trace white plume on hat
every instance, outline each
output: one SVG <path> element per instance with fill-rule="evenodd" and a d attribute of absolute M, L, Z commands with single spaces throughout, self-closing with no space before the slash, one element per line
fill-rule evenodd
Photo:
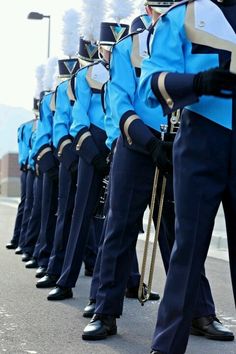
<path fill-rule="evenodd" d="M 140 15 L 141 14 L 145 14 L 146 12 L 145 7 L 144 3 L 145 5 L 145 1 L 144 0 L 140 0 L 138 4 L 137 9 Z"/>
<path fill-rule="evenodd" d="M 53 76 L 52 91 L 55 91 L 60 82 L 61 82 L 59 78 L 59 69 L 57 64 L 55 72 Z"/>
<path fill-rule="evenodd" d="M 38 66 L 37 65 L 35 74 L 36 80 L 36 87 L 35 91 L 34 98 L 39 99 L 40 97 L 40 93 L 44 90 L 43 87 L 43 79 L 45 72 L 45 64 L 44 66 L 43 64 Z"/>
<path fill-rule="evenodd" d="M 62 45 L 63 53 L 67 56 L 71 57 L 75 56 L 78 51 L 79 45 L 79 40 L 80 36 L 79 29 L 79 23 L 80 17 L 79 13 L 75 10 L 73 9 L 69 9 L 64 13 L 63 20 L 64 24 L 63 27 L 62 36 L 63 34 Z"/>
<path fill-rule="evenodd" d="M 115 20 L 118 24 L 123 19 L 125 19 L 131 16 L 134 10 L 134 1 L 130 0 L 108 0 L 109 8 L 109 16 Z"/>
<path fill-rule="evenodd" d="M 84 39 L 90 41 L 94 43 L 98 41 L 99 40 L 100 30 L 100 24 L 103 20 L 105 15 L 106 7 L 105 1 L 103 0 L 86 0 L 85 2 L 84 0 L 81 10 L 82 17 L 81 20 L 81 33 Z"/>
<path fill-rule="evenodd" d="M 53 86 L 54 76 L 56 71 L 58 60 L 56 57 L 52 57 L 48 59 L 46 66 L 45 73 L 43 79 L 43 88 L 45 91 L 49 91 L 53 90 Z"/>

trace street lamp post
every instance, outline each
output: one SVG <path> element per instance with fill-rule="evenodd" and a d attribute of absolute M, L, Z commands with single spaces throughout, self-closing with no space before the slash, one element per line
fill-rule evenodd
<path fill-rule="evenodd" d="M 37 12 L 30 12 L 27 17 L 27 19 L 38 20 L 42 20 L 43 18 L 47 18 L 48 20 L 48 41 L 47 56 L 49 59 L 50 53 L 50 34 L 51 26 L 50 19 L 50 15 L 44 15 Z"/>

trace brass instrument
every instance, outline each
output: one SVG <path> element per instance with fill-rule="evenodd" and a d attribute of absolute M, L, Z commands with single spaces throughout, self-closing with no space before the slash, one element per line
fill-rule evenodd
<path fill-rule="evenodd" d="M 164 200 L 166 185 L 166 178 L 164 175 L 162 178 L 162 182 L 160 199 L 155 232 L 151 257 L 149 273 L 147 287 L 144 287 L 144 279 L 146 272 L 147 260 L 150 243 L 151 227 L 155 205 L 156 200 L 157 188 L 159 177 L 159 170 L 160 169 L 156 168 L 154 177 L 150 208 L 146 233 L 146 238 L 144 248 L 143 260 L 142 263 L 140 280 L 138 294 L 138 298 L 142 306 L 149 299 L 151 292 L 155 262 L 156 258 L 157 246 L 160 229 Z M 182 111 L 178 110 L 172 114 L 170 120 L 170 134 L 176 134 L 179 127 L 180 121 L 181 112 Z M 168 125 L 160 125 L 161 134 L 161 138 L 163 141 L 168 129 Z"/>
<path fill-rule="evenodd" d="M 170 133 L 172 134 L 176 134 L 179 128 L 180 124 L 181 111 L 179 108 L 178 110 L 174 112 L 171 114 L 170 123 Z"/>
<path fill-rule="evenodd" d="M 109 176 L 107 176 L 103 178 L 101 187 L 100 192 L 98 203 L 96 208 L 94 217 L 98 219 L 105 219 L 105 204 L 108 192 Z"/>
<path fill-rule="evenodd" d="M 153 278 L 153 272 L 155 263 L 157 247 L 157 243 L 160 229 L 162 212 L 163 208 L 164 199 L 166 184 L 166 178 L 164 175 L 163 178 L 161 192 L 160 203 L 158 212 L 157 223 L 156 227 L 151 258 L 151 262 L 150 267 L 147 288 L 144 293 L 144 279 L 146 271 L 147 259 L 148 254 L 148 250 L 150 243 L 151 227 L 156 199 L 158 181 L 159 179 L 159 169 L 156 167 L 155 172 L 153 186 L 151 201 L 150 210 L 148 221 L 144 250 L 142 266 L 141 271 L 140 281 L 138 293 L 138 299 L 143 306 L 145 302 L 148 301 L 151 291 L 152 284 Z M 164 137 L 167 131 L 169 125 L 161 125 L 161 138 L 164 142 Z"/>

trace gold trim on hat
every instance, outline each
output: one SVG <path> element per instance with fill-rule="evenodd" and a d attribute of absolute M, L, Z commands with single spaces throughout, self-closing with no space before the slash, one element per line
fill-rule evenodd
<path fill-rule="evenodd" d="M 110 28 L 117 43 L 120 39 L 121 39 L 123 35 L 127 28 L 125 26 L 125 28 L 121 26 L 117 25 L 115 26 L 110 26 Z M 117 27 L 121 28 L 120 32 L 118 33 L 113 29 Z"/>

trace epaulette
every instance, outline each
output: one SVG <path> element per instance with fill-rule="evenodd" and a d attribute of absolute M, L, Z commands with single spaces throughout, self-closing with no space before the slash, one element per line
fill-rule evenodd
<path fill-rule="evenodd" d="M 23 122 L 24 125 L 30 123 L 34 122 L 35 119 L 34 118 L 30 120 L 25 122 L 24 124 Z"/>
<path fill-rule="evenodd" d="M 71 80 L 69 79 L 71 78 L 68 78 L 64 80 L 58 84 L 56 88 L 57 88 L 61 85 L 67 81 Z"/>
<path fill-rule="evenodd" d="M 179 6 L 183 5 L 187 3 L 193 2 L 196 0 L 181 0 L 183 1 L 176 2 L 168 8 L 168 10 L 162 14 L 159 18 L 163 17 L 169 13 L 170 11 Z M 158 19 L 154 26 L 155 26 L 159 19 Z"/>
<path fill-rule="evenodd" d="M 98 64 L 101 63 L 101 60 L 96 60 L 98 61 L 92 62 L 92 63 L 82 67 L 79 69 L 78 70 L 74 75 L 76 75 L 80 72 L 89 68 L 90 67 Z"/>
<path fill-rule="evenodd" d="M 42 99 L 47 96 L 53 93 L 53 91 L 52 91 L 45 93 Z"/>
<path fill-rule="evenodd" d="M 109 71 L 104 62 L 105 61 L 99 60 L 92 64 L 94 65 L 87 66 L 88 69 L 86 75 L 86 79 L 88 83 L 88 84 L 94 93 L 101 93 L 101 91 L 103 84 L 109 80 L 109 77 L 106 78 L 106 80 L 102 81 L 98 78 L 96 73 L 94 73 L 93 68 L 94 67 L 97 65 L 101 65 L 106 69 L 105 72 L 108 76 Z"/>
<path fill-rule="evenodd" d="M 176 2 L 168 8 L 168 10 L 160 16 L 156 22 L 150 26 L 149 30 L 149 34 L 147 40 L 147 44 L 148 54 L 150 57 L 150 40 L 153 33 L 157 24 L 158 24 L 160 18 L 164 17 L 167 13 L 169 13 L 172 9 L 184 4 L 189 3 L 194 1 L 196 0 L 181 0 L 183 1 Z"/>

